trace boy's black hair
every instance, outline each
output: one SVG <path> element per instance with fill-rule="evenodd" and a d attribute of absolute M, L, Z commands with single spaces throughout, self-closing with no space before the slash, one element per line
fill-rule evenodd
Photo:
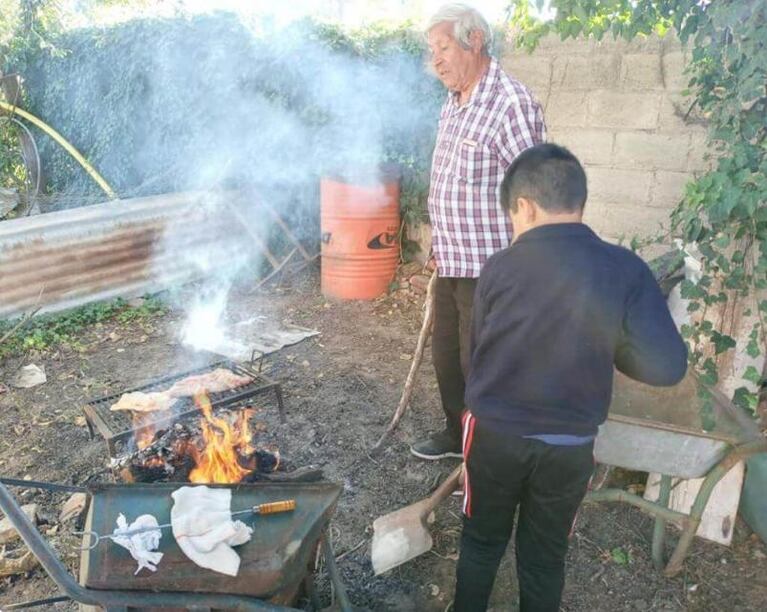
<path fill-rule="evenodd" d="M 551 143 L 545 143 L 526 149 L 518 156 L 507 170 L 501 186 L 501 206 L 506 211 L 516 212 L 517 198 L 523 197 L 533 200 L 544 210 L 554 213 L 576 212 L 583 209 L 587 198 L 587 184 L 585 172 L 579 161 L 567 148 Z"/>

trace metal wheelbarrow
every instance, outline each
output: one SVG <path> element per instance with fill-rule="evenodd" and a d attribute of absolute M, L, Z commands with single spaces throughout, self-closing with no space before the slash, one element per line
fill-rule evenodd
<path fill-rule="evenodd" d="M 170 532 L 164 533 L 158 550 L 164 554 L 156 572 L 143 571 L 134 576 L 136 564 L 126 549 L 109 542 L 82 551 L 79 584 L 69 573 L 52 548 L 25 515 L 4 484 L 0 481 L 0 507 L 48 574 L 69 598 L 87 606 L 98 606 L 110 612 L 120 610 L 226 610 L 259 611 L 293 610 L 292 606 L 303 586 L 314 607 L 319 606 L 313 587 L 311 567 L 320 548 L 341 609 L 345 611 L 352 609 L 336 566 L 333 552 L 325 532 L 341 492 L 341 486 L 331 483 L 261 483 L 207 486 L 231 488 L 232 492 L 232 511 L 282 499 L 296 499 L 295 512 L 254 520 L 252 539 L 236 549 L 241 558 L 240 570 L 235 578 L 198 567 L 184 555 Z M 155 515 L 160 524 L 169 522 L 172 503 L 171 493 L 182 485 L 175 483 L 95 485 L 87 489 L 55 485 L 14 481 L 21 486 L 88 492 L 91 496 L 84 529 L 100 534 L 111 534 L 117 515 L 122 512 L 131 520 L 144 513 Z"/>
<path fill-rule="evenodd" d="M 652 549 L 653 563 L 669 577 L 680 572 L 713 489 L 725 474 L 740 461 L 756 454 L 767 453 L 767 442 L 754 423 L 719 392 L 705 387 L 693 373 L 689 373 L 681 383 L 672 388 L 659 388 L 641 384 L 616 373 L 609 417 L 602 426 L 595 443 L 595 457 L 598 462 L 612 466 L 661 474 L 659 499 L 655 503 L 621 489 L 603 489 L 588 492 L 584 502 L 626 502 L 655 515 Z M 668 508 L 673 477 L 686 479 L 706 477 L 688 515 Z M 667 564 L 664 559 L 665 525 L 667 521 L 678 524 L 682 532 L 676 547 Z"/>

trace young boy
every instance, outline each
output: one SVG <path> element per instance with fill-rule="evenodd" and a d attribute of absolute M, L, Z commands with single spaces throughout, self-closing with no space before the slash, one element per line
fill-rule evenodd
<path fill-rule="evenodd" d="M 517 509 L 516 552 L 521 612 L 557 612 L 562 594 L 568 540 L 577 510 L 585 494 L 593 469 L 593 440 L 609 409 L 614 367 L 632 378 L 656 386 L 674 385 L 686 375 L 687 349 L 676 329 L 659 288 L 648 266 L 631 251 L 602 241 L 581 220 L 587 193 L 585 172 L 578 161 L 566 148 L 546 143 L 523 151 L 508 169 L 501 187 L 501 205 L 510 215 L 515 234 L 511 246 L 490 257 L 481 273 L 473 307 L 471 369 L 467 385 L 462 447 L 466 466 L 463 528 L 454 612 L 485 611 L 498 567 L 510 538 Z"/>

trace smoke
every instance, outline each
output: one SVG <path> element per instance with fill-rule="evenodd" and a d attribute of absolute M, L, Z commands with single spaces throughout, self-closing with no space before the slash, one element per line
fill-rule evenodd
<path fill-rule="evenodd" d="M 199 199 L 191 220 L 169 228 L 157 250 L 158 276 L 169 263 L 194 270 L 194 276 L 205 279 L 194 299 L 178 299 L 188 314 L 183 337 L 197 343 L 197 327 L 210 333 L 219 327 L 227 309 L 227 294 L 239 283 L 254 283 L 269 267 L 257 242 L 269 243 L 272 227 L 260 204 L 268 204 L 279 213 L 300 238 L 319 246 L 319 177 L 331 175 L 353 181 L 374 179 L 380 162 L 422 163 L 429 157 L 443 93 L 439 84 L 425 73 L 418 53 L 406 52 L 395 42 L 370 58 L 361 57 L 313 23 L 218 13 L 187 18 L 135 20 L 110 27 L 70 32 L 60 46 L 72 51 L 39 63 L 28 77 L 30 96 L 38 113 L 65 129 L 122 197 L 197 190 L 216 195 Z M 69 192 L 91 188 L 87 177 L 71 173 L 71 167 L 57 162 L 58 151 L 44 145 L 54 190 Z M 190 239 L 195 220 L 202 228 L 197 239 Z"/>
<path fill-rule="evenodd" d="M 194 299 L 182 301 L 187 314 L 182 331 L 183 342 L 196 348 L 210 348 L 237 341 L 230 337 L 225 322 L 230 291 L 240 279 L 256 280 L 259 272 L 272 269 L 263 260 L 263 253 L 254 246 L 250 232 L 257 232 L 266 245 L 272 232 L 269 219 L 256 205 L 263 201 L 290 219 L 302 238 L 318 236 L 316 189 L 308 200 L 300 198 L 321 176 L 329 174 L 351 181 L 375 181 L 375 170 L 381 162 L 394 157 L 403 140 L 435 125 L 434 108 L 424 107 L 413 95 L 429 82 L 418 59 L 395 51 L 375 62 L 366 62 L 348 53 L 334 52 L 315 38 L 311 25 L 305 22 L 272 29 L 266 36 L 256 28 L 248 29 L 245 66 L 231 62 L 231 42 L 223 37 L 198 42 L 201 51 L 190 58 L 184 45 L 161 45 L 154 56 L 152 92 L 157 105 L 180 79 L 186 83 L 203 82 L 217 102 L 214 108 L 207 103 L 205 117 L 188 137 L 185 172 L 176 175 L 180 188 L 218 191 L 227 187 L 250 190 L 251 200 L 239 202 L 236 218 L 225 199 L 213 197 L 204 202 L 207 217 L 228 220 L 231 227 L 220 240 L 205 242 L 176 254 L 196 269 L 205 280 Z M 171 228 L 161 248 L 173 251 L 183 228 Z M 150 151 L 158 148 L 162 132 L 152 131 L 143 144 Z"/>

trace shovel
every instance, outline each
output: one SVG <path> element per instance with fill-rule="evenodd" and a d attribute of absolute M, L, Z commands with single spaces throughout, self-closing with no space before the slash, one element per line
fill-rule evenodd
<path fill-rule="evenodd" d="M 427 498 L 376 519 L 373 524 L 374 532 L 371 553 L 372 563 L 375 574 L 379 575 L 432 549 L 433 541 L 427 526 L 428 519 L 434 508 L 454 491 L 458 487 L 462 466 L 460 464 L 437 489 Z"/>

